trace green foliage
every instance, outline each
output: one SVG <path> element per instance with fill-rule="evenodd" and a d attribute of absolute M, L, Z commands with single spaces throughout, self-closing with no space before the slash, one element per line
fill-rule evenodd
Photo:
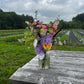
<path fill-rule="evenodd" d="M 35 37 L 33 37 L 25 39 L 25 45 L 27 45 L 32 42 L 34 41 Z"/>
<path fill-rule="evenodd" d="M 26 15 L 18 15 L 14 12 L 3 12 L 1 9 L 0 11 L 0 29 L 4 30 L 5 29 L 22 29 L 26 27 L 25 21 L 27 20 L 28 21 L 33 21 L 33 17 L 28 15 L 24 16 Z"/>
<path fill-rule="evenodd" d="M 80 14 L 78 14 L 75 18 L 74 16 L 72 20 L 83 22 L 84 22 L 84 13 Z"/>
<path fill-rule="evenodd" d="M 64 27 L 64 29 L 84 29 L 84 13 L 80 14 L 76 15 L 78 16 L 72 18 L 72 21 L 67 22 L 63 20 L 60 20 L 60 22 L 58 28 Z"/>
<path fill-rule="evenodd" d="M 30 31 L 29 28 L 26 27 L 24 34 L 24 36 L 21 40 L 25 42 L 25 45 L 29 45 L 28 44 L 33 42 L 35 38 Z"/>
<path fill-rule="evenodd" d="M 68 43 L 69 36 L 65 34 L 61 37 L 61 39 L 62 43 L 65 39 L 67 42 Z"/>

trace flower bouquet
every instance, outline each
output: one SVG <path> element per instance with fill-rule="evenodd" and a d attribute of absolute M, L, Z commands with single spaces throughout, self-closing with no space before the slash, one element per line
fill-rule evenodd
<path fill-rule="evenodd" d="M 34 44 L 35 51 L 38 56 L 39 65 L 40 69 L 48 69 L 50 65 L 50 58 L 48 54 L 47 53 L 48 50 L 50 50 L 53 44 L 54 40 L 54 38 L 57 34 L 59 32 L 63 29 L 62 28 L 57 31 L 58 23 L 59 25 L 59 20 L 56 20 L 54 23 L 50 24 L 51 23 L 47 24 L 43 24 L 43 22 L 39 21 L 30 22 L 32 21 L 28 22 L 26 20 L 27 25 L 28 23 L 28 28 L 30 29 L 32 33 L 35 37 Z"/>

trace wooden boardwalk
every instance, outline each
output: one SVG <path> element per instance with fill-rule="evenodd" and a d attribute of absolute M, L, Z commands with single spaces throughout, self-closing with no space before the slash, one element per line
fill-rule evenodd
<path fill-rule="evenodd" d="M 84 52 L 80 52 L 64 51 L 54 51 L 52 50 L 48 52 L 50 55 L 51 62 L 50 63 L 50 69 L 46 70 L 40 70 L 38 66 L 38 58 L 37 56 L 30 61 L 30 62 L 26 64 L 21 68 L 18 69 L 9 79 L 12 84 L 84 84 Z"/>

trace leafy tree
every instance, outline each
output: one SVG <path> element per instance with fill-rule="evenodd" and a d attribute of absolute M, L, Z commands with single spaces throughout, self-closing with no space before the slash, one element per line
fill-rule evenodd
<path fill-rule="evenodd" d="M 0 8 L 0 29 L 21 29 L 25 28 L 26 24 L 25 23 L 26 19 L 28 21 L 33 21 L 34 20 L 32 16 L 26 15 L 27 16 L 23 15 L 19 15 L 14 12 L 3 12 Z"/>

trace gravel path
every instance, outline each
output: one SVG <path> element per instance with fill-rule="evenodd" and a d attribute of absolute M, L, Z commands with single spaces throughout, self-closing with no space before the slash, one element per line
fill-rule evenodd
<path fill-rule="evenodd" d="M 79 43 L 80 43 L 80 42 L 76 36 L 74 35 L 73 31 L 70 31 L 69 36 L 69 42 L 73 43 L 71 44 Z"/>

